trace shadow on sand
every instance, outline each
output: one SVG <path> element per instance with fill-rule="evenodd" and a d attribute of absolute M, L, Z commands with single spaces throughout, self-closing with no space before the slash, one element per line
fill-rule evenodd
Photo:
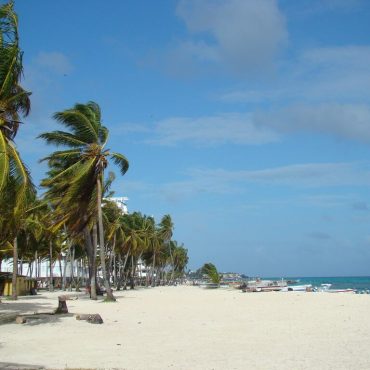
<path fill-rule="evenodd" d="M 30 370 L 37 369 L 46 369 L 44 366 L 38 365 L 23 364 L 15 363 L 4 362 L 0 362 L 0 369 L 9 370 L 25 370 L 32 369 Z"/>
<path fill-rule="evenodd" d="M 3 301 L 0 305 L 0 314 L 4 312 L 15 312 L 24 313 L 28 312 L 51 311 L 58 306 L 57 300 L 53 302 L 49 300 L 47 301 L 41 302 L 38 300 L 25 302 L 23 301 L 14 301 L 8 300 L 10 301 Z"/>

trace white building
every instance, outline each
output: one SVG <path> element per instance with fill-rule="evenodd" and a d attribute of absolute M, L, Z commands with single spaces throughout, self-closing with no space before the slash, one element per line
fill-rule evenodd
<path fill-rule="evenodd" d="M 111 198 L 106 198 L 106 199 L 115 203 L 121 210 L 123 214 L 128 214 L 128 210 L 126 202 L 130 199 L 127 197 L 109 197 Z"/>

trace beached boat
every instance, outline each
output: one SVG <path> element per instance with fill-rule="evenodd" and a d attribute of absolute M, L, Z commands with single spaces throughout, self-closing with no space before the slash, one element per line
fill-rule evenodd
<path fill-rule="evenodd" d="M 287 292 L 288 291 L 312 291 L 312 285 L 308 284 L 306 285 L 295 285 L 287 286 L 281 289 L 281 291 Z"/>
<path fill-rule="evenodd" d="M 320 284 L 322 285 L 318 288 L 317 289 L 318 292 L 338 293 L 354 293 L 357 291 L 354 289 L 349 289 L 351 288 L 343 289 L 330 289 L 332 285 L 333 284 Z"/>
<path fill-rule="evenodd" d="M 279 291 L 283 289 L 283 288 L 287 286 L 286 281 L 282 280 L 272 281 L 274 280 L 262 280 L 256 279 L 258 280 L 251 280 L 246 283 L 247 287 L 243 288 L 243 291 L 250 292 L 260 292 Z"/>
<path fill-rule="evenodd" d="M 205 289 L 214 289 L 219 288 L 220 285 L 215 283 L 203 283 L 199 284 L 199 287 Z"/>
<path fill-rule="evenodd" d="M 333 293 L 354 293 L 357 291 L 354 289 L 329 289 L 324 292 Z"/>

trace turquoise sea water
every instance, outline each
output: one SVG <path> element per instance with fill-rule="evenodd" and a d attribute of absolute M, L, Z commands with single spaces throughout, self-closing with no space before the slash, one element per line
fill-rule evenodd
<path fill-rule="evenodd" d="M 360 291 L 365 290 L 370 290 L 370 276 L 360 276 L 358 277 L 354 276 L 352 277 L 284 277 L 285 280 L 293 280 L 297 282 L 296 285 L 301 285 L 310 284 L 317 287 L 323 284 L 332 284 L 331 289 L 355 289 Z M 265 279 L 271 279 L 278 280 L 282 278 L 267 278 Z"/>

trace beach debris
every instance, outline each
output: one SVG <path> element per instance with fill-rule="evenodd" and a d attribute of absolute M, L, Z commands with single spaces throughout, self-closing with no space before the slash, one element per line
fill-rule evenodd
<path fill-rule="evenodd" d="M 68 313 L 68 310 L 66 302 L 68 296 L 64 295 L 60 296 L 58 296 L 58 306 L 56 310 L 55 309 L 55 314 L 63 314 Z"/>
<path fill-rule="evenodd" d="M 100 314 L 80 314 L 76 315 L 76 320 L 85 320 L 90 323 L 95 324 L 102 324 L 103 322 L 103 320 Z"/>
<path fill-rule="evenodd" d="M 17 316 L 15 322 L 18 324 L 23 324 L 27 322 L 26 318 L 23 316 Z"/>

